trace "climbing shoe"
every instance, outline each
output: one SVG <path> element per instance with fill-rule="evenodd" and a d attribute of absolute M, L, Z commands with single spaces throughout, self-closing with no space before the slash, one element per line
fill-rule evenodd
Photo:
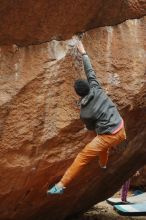
<path fill-rule="evenodd" d="M 54 185 L 51 189 L 47 190 L 47 195 L 53 194 L 51 195 L 55 194 L 53 195 L 58 194 L 63 194 L 64 192 L 65 187 L 60 187 L 56 185 Z"/>

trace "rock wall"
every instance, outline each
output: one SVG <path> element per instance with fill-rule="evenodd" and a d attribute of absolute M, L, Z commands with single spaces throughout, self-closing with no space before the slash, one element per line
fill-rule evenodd
<path fill-rule="evenodd" d="M 136 189 L 137 188 L 141 189 L 145 191 L 146 189 L 146 166 L 143 166 L 145 167 L 140 168 L 139 173 L 139 175 L 134 175 L 131 179 L 131 188 Z"/>
<path fill-rule="evenodd" d="M 2 31 L 0 39 L 1 44 L 14 43 L 18 44 L 0 46 L 0 168 L 0 220 L 52 219 L 50 220 L 63 219 L 67 216 L 86 210 L 94 204 L 101 201 L 110 196 L 119 189 L 122 183 L 138 169 L 144 165 L 146 160 L 146 119 L 145 112 L 146 106 L 146 16 L 139 19 L 129 20 L 119 25 L 102 27 L 95 29 L 86 32 L 83 38 L 83 42 L 90 57 L 98 78 L 106 91 L 117 105 L 124 119 L 127 132 L 127 142 L 122 144 L 115 150 L 110 153 L 110 159 L 108 165 L 108 169 L 104 173 L 98 166 L 98 162 L 94 161 L 83 171 L 81 176 L 76 179 L 67 189 L 63 196 L 47 197 L 46 192 L 47 188 L 58 181 L 79 151 L 93 138 L 94 133 L 85 131 L 83 125 L 79 119 L 79 110 L 76 104 L 78 98 L 75 93 L 73 88 L 74 80 L 81 77 L 85 78 L 81 63 L 76 56 L 76 51 L 70 47 L 70 40 L 61 41 L 53 40 L 49 42 L 38 45 L 34 45 L 19 47 L 18 45 L 28 44 L 42 42 L 46 39 L 51 40 L 50 33 L 56 36 L 53 31 L 48 33 L 46 38 L 42 37 L 41 32 L 36 33 L 36 42 L 34 35 L 28 38 L 29 33 L 22 24 L 22 31 L 19 29 L 20 38 L 16 38 L 17 32 L 17 25 L 22 22 L 18 18 L 18 24 L 16 24 L 14 34 L 14 24 L 10 29 L 9 36 L 6 38 L 6 32 Z M 131 12 L 135 12 L 141 3 L 141 10 L 137 10 L 137 13 L 131 15 L 139 17 L 143 15 L 145 1 L 134 1 L 136 7 L 129 7 Z M 74 33 L 74 29 L 70 29 L 70 33 L 64 30 L 65 28 L 59 27 L 62 31 L 64 39 Z M 5 3 L 1 10 L 4 11 L 7 7 L 12 10 L 14 6 L 11 1 Z M 113 24 L 119 22 L 118 18 L 115 16 L 111 22 Z M 5 24 L 11 24 L 12 21 L 8 15 Z M 16 1 L 19 7 L 16 7 L 16 12 L 20 6 L 24 9 L 20 2 Z M 126 4 L 134 6 L 130 0 Z M 37 7 L 41 3 L 35 3 L 33 7 Z M 31 28 L 32 22 L 26 24 Z M 101 19 L 102 25 L 107 22 Z M 43 0 L 41 5 L 46 8 Z M 33 2 L 34 1 L 27 1 L 28 5 Z M 24 13 L 29 9 L 26 6 Z M 91 24 L 95 25 L 93 20 Z M 109 1 L 111 5 L 113 1 Z M 105 10 L 101 10 L 103 14 Z M 40 38 L 37 38 L 37 33 Z M 80 28 L 75 31 L 81 30 Z"/>
<path fill-rule="evenodd" d="M 79 178 L 63 196 L 58 199 L 50 197 L 47 198 L 45 192 L 49 184 L 52 184 L 59 179 L 80 149 L 92 138 L 92 134 L 87 134 L 79 120 L 79 111 L 75 103 L 77 99 L 73 89 L 74 80 L 79 77 L 85 77 L 80 64 L 74 55 L 74 51 L 68 47 L 68 41 L 60 42 L 54 41 L 40 45 L 21 48 L 14 45 L 1 47 L 1 112 L 0 116 L 1 124 L 1 173 L 0 192 L 1 209 L 0 215 L 1 219 L 27 219 L 34 215 L 38 218 L 45 215 L 52 219 L 58 219 L 57 209 L 61 218 L 90 206 L 94 203 L 100 201 L 110 193 L 113 193 L 123 180 L 121 174 L 125 172 L 125 178 L 130 175 L 139 167 L 145 163 L 144 149 L 145 123 L 145 75 L 146 65 L 145 61 L 146 53 L 146 46 L 145 31 L 146 18 L 138 20 L 131 20 L 114 27 L 108 27 L 91 30 L 84 35 L 84 43 L 96 71 L 98 77 L 105 89 L 116 103 L 125 119 L 126 123 L 128 138 L 128 148 L 124 153 L 124 157 L 118 157 L 126 146 L 122 146 L 116 153 L 116 158 L 111 152 L 111 158 L 109 168 L 105 175 L 99 169 L 97 164 L 92 164 L 89 170 L 84 173 L 84 178 Z M 109 185 L 105 185 L 105 179 L 115 177 L 115 172 L 119 172 L 118 167 L 120 167 L 120 173 Z M 79 192 L 73 202 L 68 203 L 74 194 L 77 188 Z M 67 203 L 63 209 L 61 208 L 63 203 Z M 97 195 L 92 196 L 97 190 Z M 89 183 L 88 178 L 93 180 Z"/>
<path fill-rule="evenodd" d="M 102 0 L 92 0 L 88 1 L 80 0 L 62 0 L 61 3 L 57 0 L 36 0 L 1 0 L 0 19 L 0 41 L 1 45 L 6 44 L 16 44 L 21 46 L 26 45 L 39 44 L 43 42 L 47 42 L 51 39 L 61 40 L 62 39 L 71 38 L 73 34 L 79 32 L 83 32 L 92 28 L 108 25 L 114 25 L 121 22 L 131 18 L 139 18 L 146 15 L 146 0 L 126 0 L 128 1 L 120 0 L 110 0 L 106 1 Z"/>

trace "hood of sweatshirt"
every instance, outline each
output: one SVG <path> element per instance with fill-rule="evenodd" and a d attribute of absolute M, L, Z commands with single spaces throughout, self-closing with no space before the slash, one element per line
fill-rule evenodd
<path fill-rule="evenodd" d="M 91 91 L 88 95 L 83 98 L 82 98 L 81 102 L 81 106 L 85 106 L 93 99 L 94 95 L 93 91 L 91 89 Z"/>

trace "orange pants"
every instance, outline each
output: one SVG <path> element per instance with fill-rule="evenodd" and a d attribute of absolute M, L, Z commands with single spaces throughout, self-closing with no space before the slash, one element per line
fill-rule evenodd
<path fill-rule="evenodd" d="M 92 161 L 93 158 L 98 157 L 100 166 L 106 166 L 108 159 L 108 153 L 110 149 L 110 148 L 114 147 L 119 144 L 124 140 L 126 139 L 125 129 L 123 128 L 115 134 L 108 134 L 98 135 L 88 144 L 85 147 L 77 156 L 70 167 L 69 167 L 60 181 L 65 187 L 80 173 L 84 166 L 85 166 Z"/>

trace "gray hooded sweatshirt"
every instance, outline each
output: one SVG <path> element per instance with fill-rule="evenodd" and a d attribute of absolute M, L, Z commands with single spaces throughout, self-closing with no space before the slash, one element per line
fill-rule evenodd
<path fill-rule="evenodd" d="M 114 132 L 119 126 L 122 121 L 122 119 L 115 105 L 107 95 L 101 87 L 98 81 L 97 81 L 95 73 L 90 62 L 90 60 L 87 54 L 83 54 L 83 60 L 84 68 L 90 88 L 90 90 L 89 94 L 82 99 L 81 102 L 80 118 L 85 124 L 88 130 L 95 130 L 97 134 L 110 134 Z"/>

